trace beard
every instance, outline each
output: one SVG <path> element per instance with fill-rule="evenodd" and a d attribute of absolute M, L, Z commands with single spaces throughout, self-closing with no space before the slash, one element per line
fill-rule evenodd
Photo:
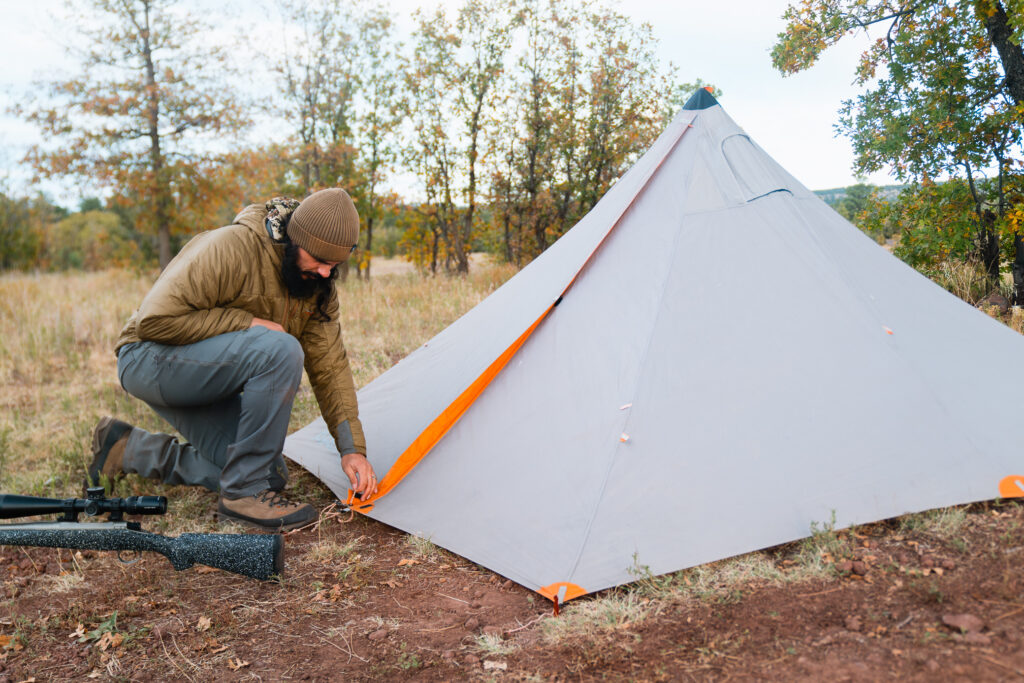
<path fill-rule="evenodd" d="M 337 274 L 336 267 L 332 268 L 330 277 L 324 278 L 314 273 L 303 272 L 298 265 L 298 247 L 293 243 L 287 243 L 282 260 L 281 275 L 286 288 L 290 296 L 299 299 L 307 299 L 316 295 L 318 299 L 317 303 L 326 302 L 334 285 L 334 280 Z"/>

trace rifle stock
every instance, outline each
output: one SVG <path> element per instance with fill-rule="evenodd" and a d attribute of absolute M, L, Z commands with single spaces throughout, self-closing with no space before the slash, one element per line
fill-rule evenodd
<path fill-rule="evenodd" d="M 40 522 L 21 524 L 0 525 L 0 545 L 37 546 L 76 549 L 156 552 L 166 556 L 176 570 L 184 570 L 198 563 L 260 580 L 275 580 L 283 574 L 283 542 L 280 534 L 220 534 L 186 533 L 176 537 L 166 536 L 141 530 L 136 523 L 123 522 L 81 523 L 73 522 Z"/>

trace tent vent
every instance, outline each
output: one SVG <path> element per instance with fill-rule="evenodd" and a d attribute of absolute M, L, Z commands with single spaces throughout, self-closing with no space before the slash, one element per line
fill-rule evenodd
<path fill-rule="evenodd" d="M 777 193 L 784 193 L 792 195 L 792 192 L 787 189 L 782 188 L 778 189 L 772 190 L 764 194 L 754 197 L 745 201 L 749 203 L 757 200 L 769 195 Z"/>
<path fill-rule="evenodd" d="M 749 202 L 773 193 L 782 191 L 792 193 L 789 187 L 792 179 L 784 170 L 751 141 L 746 134 L 738 133 L 724 138 L 721 144 L 722 153 L 743 196 L 744 201 Z"/>

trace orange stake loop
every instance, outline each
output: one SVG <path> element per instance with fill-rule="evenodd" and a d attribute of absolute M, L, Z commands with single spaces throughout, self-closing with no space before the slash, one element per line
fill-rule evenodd
<path fill-rule="evenodd" d="M 1015 498 L 1024 497 L 1024 476 L 1018 475 L 1011 475 L 1002 479 L 999 484 L 999 494 L 1001 498 Z"/>

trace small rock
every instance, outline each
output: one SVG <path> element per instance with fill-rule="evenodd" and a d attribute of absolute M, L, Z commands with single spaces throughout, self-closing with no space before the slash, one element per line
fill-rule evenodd
<path fill-rule="evenodd" d="M 911 561 L 911 557 L 908 553 L 902 552 L 897 555 L 898 562 L 902 565 L 908 565 Z"/>
<path fill-rule="evenodd" d="M 471 654 L 463 656 L 463 663 L 467 665 L 477 665 L 480 661 L 479 657 Z"/>
<path fill-rule="evenodd" d="M 925 664 L 925 668 L 932 672 L 937 672 L 941 668 L 939 663 L 933 659 L 929 659 Z"/>
<path fill-rule="evenodd" d="M 859 576 L 865 576 L 868 572 L 868 567 L 866 563 L 860 560 L 852 562 L 852 572 Z"/>
<path fill-rule="evenodd" d="M 951 559 L 946 558 L 942 560 L 941 564 L 942 568 L 948 571 L 953 571 L 956 567 L 956 563 Z"/>
<path fill-rule="evenodd" d="M 844 574 L 849 574 L 852 570 L 853 566 L 853 562 L 849 560 L 843 560 L 835 564 L 835 568 L 840 572 Z"/>
<path fill-rule="evenodd" d="M 995 307 L 1000 314 L 1004 314 L 1010 309 L 1010 303 L 1005 297 L 997 293 L 992 293 L 980 300 L 978 304 L 979 308 Z"/>
<path fill-rule="evenodd" d="M 500 637 L 503 632 L 502 628 L 498 626 L 491 625 L 489 626 L 484 626 L 482 629 L 482 633 L 489 636 Z"/>
<path fill-rule="evenodd" d="M 455 658 L 455 654 L 454 650 L 447 650 L 442 653 L 442 658 L 446 660 L 452 660 Z"/>
<path fill-rule="evenodd" d="M 851 615 L 847 616 L 844 623 L 847 630 L 852 631 L 859 632 L 862 628 L 862 624 L 861 620 L 857 615 Z"/>
<path fill-rule="evenodd" d="M 955 630 L 958 630 L 963 633 L 980 632 L 984 627 L 984 623 L 981 619 L 974 615 L 968 614 L 960 614 L 956 615 L 950 614 L 942 616 L 942 622 L 947 626 Z"/>
<path fill-rule="evenodd" d="M 930 568 L 935 566 L 935 562 L 934 558 L 930 555 L 926 555 L 921 558 L 921 566 L 924 568 Z"/>
<path fill-rule="evenodd" d="M 479 601 L 475 600 L 470 603 L 470 608 L 473 609 L 479 609 L 482 607 L 482 603 Z"/>
<path fill-rule="evenodd" d="M 506 589 L 510 589 L 511 588 L 515 585 L 513 581 L 509 579 L 502 584 L 502 588 Z"/>
<path fill-rule="evenodd" d="M 991 638 L 988 634 L 984 634 L 975 632 L 970 632 L 963 636 L 964 642 L 980 645 L 987 645 L 991 644 Z"/>
<path fill-rule="evenodd" d="M 385 638 L 388 633 L 387 629 L 382 628 L 375 631 L 368 635 L 368 639 L 375 641 L 379 641 Z"/>
<path fill-rule="evenodd" d="M 480 625 L 479 619 L 472 617 L 466 621 L 464 625 L 467 630 L 473 631 L 477 629 Z"/>

